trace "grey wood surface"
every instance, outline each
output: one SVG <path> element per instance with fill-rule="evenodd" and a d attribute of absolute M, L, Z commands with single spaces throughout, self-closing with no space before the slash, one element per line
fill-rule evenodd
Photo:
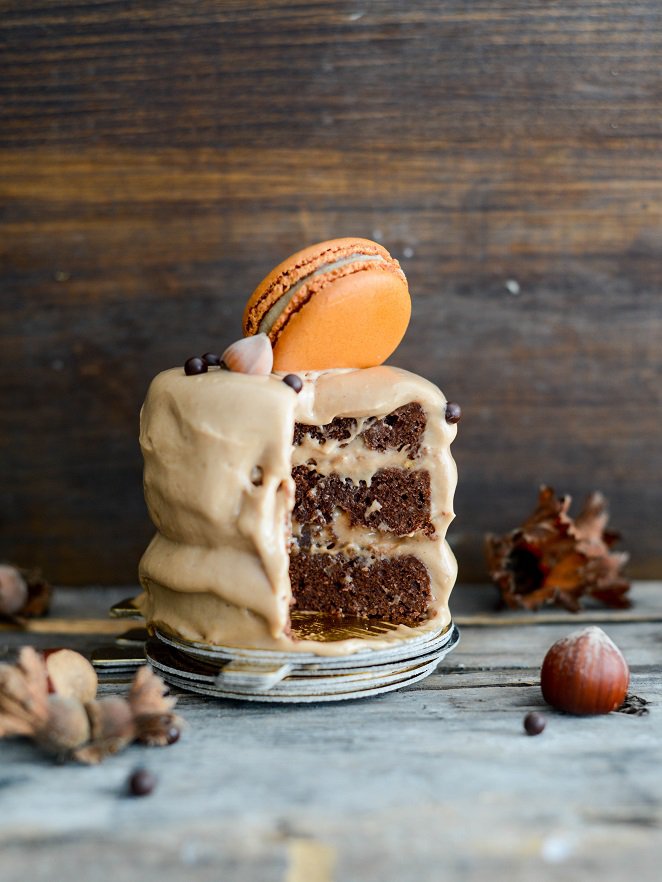
<path fill-rule="evenodd" d="M 272 706 L 210 700 L 181 693 L 178 708 L 189 724 L 180 742 L 166 749 L 130 748 L 98 767 L 58 766 L 23 741 L 0 741 L 0 878 L 5 882 L 61 879 L 256 882 L 426 882 L 442 880 L 658 880 L 662 849 L 661 641 L 662 583 L 636 584 L 630 621 L 608 612 L 603 626 L 623 650 L 632 669 L 631 691 L 650 701 L 650 715 L 575 718 L 544 709 L 538 685 L 539 666 L 549 644 L 579 624 L 571 614 L 542 613 L 537 619 L 508 613 L 508 625 L 493 608 L 493 589 L 458 586 L 453 596 L 455 619 L 462 623 L 462 643 L 430 679 L 400 692 L 355 702 L 307 706 Z M 46 646 L 68 645 L 88 651 L 109 637 L 96 635 L 110 603 L 132 593 L 126 589 L 59 591 L 47 629 L 29 633 L 4 630 L 0 642 L 7 652 L 26 642 Z M 136 765 L 146 765 L 160 777 L 156 792 L 142 800 L 124 796 L 125 779 Z M 523 735 L 522 718 L 529 709 L 543 709 L 549 719 L 544 734 L 533 738 Z M 102 686 L 106 693 L 126 688 L 116 683 Z M 89 634 L 79 625 L 87 618 Z"/>

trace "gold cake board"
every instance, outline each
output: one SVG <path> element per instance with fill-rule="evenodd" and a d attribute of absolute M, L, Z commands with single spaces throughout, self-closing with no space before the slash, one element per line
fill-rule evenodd
<path fill-rule="evenodd" d="M 219 698 L 228 698 L 252 701 L 309 703 L 345 700 L 372 696 L 402 688 L 423 679 L 433 673 L 438 664 L 459 642 L 459 631 L 452 622 L 443 629 L 400 637 L 386 648 L 361 650 L 352 654 L 337 656 L 322 656 L 312 653 L 280 652 L 234 648 L 187 641 L 156 629 L 145 645 L 145 658 L 167 683 L 187 691 Z M 294 612 L 292 619 L 292 634 L 304 639 L 331 642 L 355 638 L 374 639 L 398 630 L 398 626 L 379 620 L 342 619 L 316 614 Z M 111 609 L 111 616 L 135 617 L 135 608 L 129 600 Z"/>

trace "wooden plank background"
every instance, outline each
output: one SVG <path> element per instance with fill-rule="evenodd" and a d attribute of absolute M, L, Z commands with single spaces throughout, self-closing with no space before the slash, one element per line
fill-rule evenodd
<path fill-rule="evenodd" d="M 613 525 L 625 534 L 633 576 L 652 577 L 662 574 L 659 514 L 662 507 L 660 420 L 662 377 L 661 244 L 662 8 L 657 1 L 544 3 L 521 0 L 336 2 L 91 0 L 87 2 L 0 0 L 0 402 L 0 557 L 42 566 L 53 580 L 69 584 L 133 582 L 139 555 L 151 533 L 141 496 L 141 466 L 136 437 L 139 406 L 152 374 L 207 349 L 219 349 L 239 335 L 243 301 L 272 265 L 303 244 L 348 233 L 380 239 L 403 263 L 414 297 L 413 324 L 394 361 L 434 380 L 465 409 L 455 450 L 460 473 L 453 540 L 464 580 L 483 579 L 482 533 L 513 527 L 530 508 L 541 480 L 578 497 L 597 487 L 611 498 Z"/>

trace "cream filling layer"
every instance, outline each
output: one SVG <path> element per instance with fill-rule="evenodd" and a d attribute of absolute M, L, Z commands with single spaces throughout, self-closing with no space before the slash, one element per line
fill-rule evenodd
<path fill-rule="evenodd" d="M 386 259 L 379 255 L 368 255 L 357 253 L 319 267 L 311 273 L 299 280 L 276 301 L 261 320 L 258 326 L 258 333 L 264 333 L 268 334 L 299 291 L 305 286 L 317 278 L 351 263 L 362 263 L 366 262 L 387 263 Z"/>
<path fill-rule="evenodd" d="M 386 467 L 427 471 L 430 477 L 430 520 L 436 530 L 433 537 L 420 533 L 399 537 L 386 529 L 378 531 L 362 525 L 352 526 L 348 514 L 337 508 L 329 526 L 338 538 L 332 550 L 324 546 L 310 549 L 311 553 L 343 553 L 349 556 L 396 556 L 413 555 L 425 565 L 430 576 L 431 610 L 433 614 L 447 604 L 456 573 L 456 563 L 445 538 L 447 528 L 453 517 L 453 496 L 458 473 L 448 448 L 455 433 L 445 421 L 444 414 L 445 401 L 436 388 L 436 407 L 429 394 L 430 389 L 418 387 L 419 398 L 412 396 L 411 401 L 419 401 L 426 411 L 427 421 L 416 460 L 410 459 L 406 451 L 388 450 L 382 453 L 367 447 L 359 434 L 370 417 L 357 417 L 357 426 L 350 440 L 327 439 L 323 445 L 309 435 L 304 435 L 301 445 L 293 447 L 292 460 L 293 467 L 315 462 L 314 471 L 324 475 L 336 473 L 343 479 L 349 477 L 356 484 L 362 481 L 369 487 L 375 472 Z M 302 400 L 297 416 L 306 409 L 306 402 Z M 300 528 L 294 523 L 294 533 L 300 533 Z M 346 384 L 351 386 L 351 379 L 347 376 Z"/>

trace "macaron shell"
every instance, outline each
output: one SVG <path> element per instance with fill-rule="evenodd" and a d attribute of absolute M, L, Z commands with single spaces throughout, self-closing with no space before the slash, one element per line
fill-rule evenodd
<path fill-rule="evenodd" d="M 279 297 L 283 287 L 281 277 L 285 277 L 286 287 L 301 276 L 305 275 L 320 263 L 329 262 L 342 256 L 357 253 L 378 254 L 397 265 L 384 247 L 370 240 L 356 237 L 347 237 L 321 242 L 307 247 L 293 254 L 276 266 L 262 281 L 253 292 L 246 305 L 243 316 L 244 334 L 256 333 L 257 326 L 269 308 Z"/>
<path fill-rule="evenodd" d="M 321 370 L 336 368 L 359 368 L 380 365 L 391 355 L 401 341 L 408 325 L 411 312 L 411 302 L 406 284 L 399 274 L 382 270 L 365 269 L 334 281 L 315 293 L 301 309 L 289 317 L 274 346 L 274 370 L 286 371 Z M 361 240 L 346 240 L 354 243 Z"/>

